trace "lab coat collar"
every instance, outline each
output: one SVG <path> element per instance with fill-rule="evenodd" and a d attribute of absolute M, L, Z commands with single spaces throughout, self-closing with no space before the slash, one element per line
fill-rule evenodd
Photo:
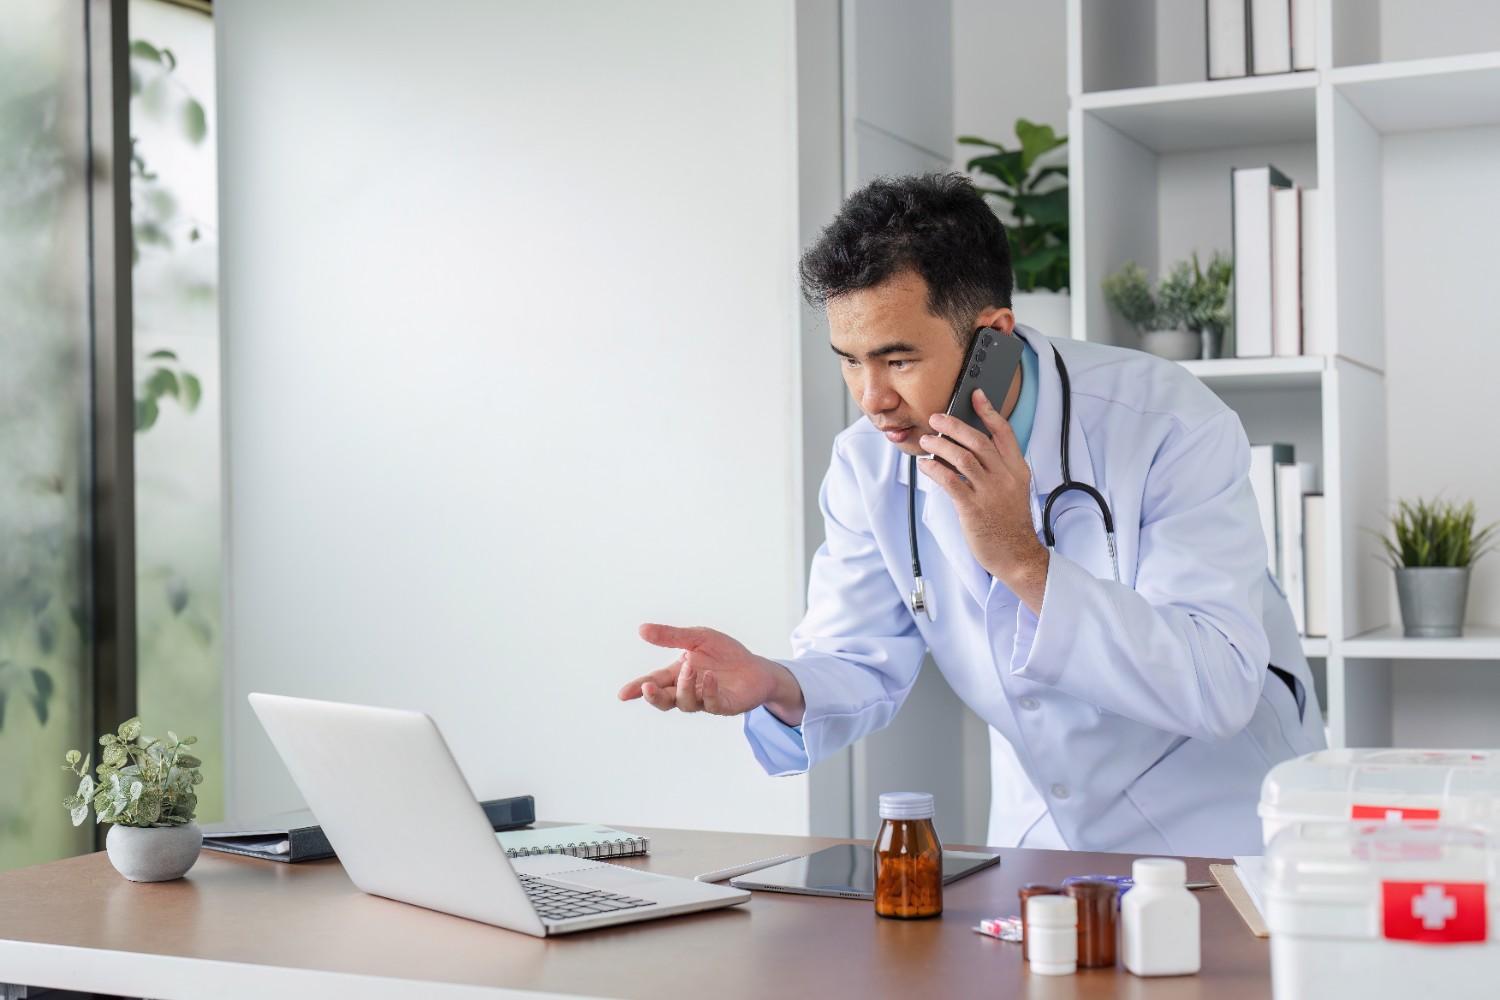
<path fill-rule="evenodd" d="M 1064 339 L 1054 340 L 1018 323 L 1014 330 L 1034 349 L 1038 359 L 1039 382 L 1036 413 L 1026 456 L 1032 472 L 1034 493 L 1043 505 L 1049 493 L 1063 482 L 1061 456 L 1062 389 L 1053 349 L 1055 344 L 1066 362 L 1070 354 L 1070 341 Z M 1084 431 L 1080 424 L 1075 384 L 1079 373 L 1076 361 L 1068 370 L 1075 382 L 1070 441 L 1070 469 L 1075 481 L 1097 487 L 1092 460 Z M 1058 499 L 1059 508 L 1054 509 L 1054 520 L 1060 508 L 1068 506 L 1070 498 L 1080 498 L 1091 507 L 1093 501 L 1071 492 Z"/>

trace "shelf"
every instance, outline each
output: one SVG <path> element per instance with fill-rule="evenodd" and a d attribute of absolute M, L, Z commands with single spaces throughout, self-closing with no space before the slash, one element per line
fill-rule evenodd
<path fill-rule="evenodd" d="M 1330 651 L 1330 641 L 1325 637 L 1302 637 L 1301 642 L 1304 656 L 1308 658 L 1328 658 Z"/>
<path fill-rule="evenodd" d="M 1338 92 L 1344 95 L 1378 131 L 1385 134 L 1500 124 L 1500 51 L 1468 55 L 1347 67 L 1332 70 L 1327 76 Z"/>
<path fill-rule="evenodd" d="M 1322 356 L 1293 356 L 1295 357 L 1230 358 L 1179 362 L 1189 371 L 1210 387 L 1216 389 L 1319 388 L 1328 359 Z"/>
<path fill-rule="evenodd" d="M 1155 152 L 1162 153 L 1296 142 L 1312 142 L 1315 134 L 1315 89 L 1318 75 L 1315 71 L 1271 76 L 1104 91 L 1079 95 L 1076 106 Z"/>
<path fill-rule="evenodd" d="M 1425 639 L 1404 637 L 1399 626 L 1388 626 L 1361 634 L 1338 644 L 1339 651 L 1345 658 L 1400 659 L 1500 660 L 1500 627 L 1468 625 L 1462 637 Z"/>

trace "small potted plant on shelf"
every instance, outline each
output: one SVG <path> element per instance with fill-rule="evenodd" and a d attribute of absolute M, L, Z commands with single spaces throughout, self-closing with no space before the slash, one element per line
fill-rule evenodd
<path fill-rule="evenodd" d="M 1399 500 L 1396 513 L 1390 517 L 1390 535 L 1381 536 L 1387 559 L 1395 573 L 1404 634 L 1409 637 L 1457 637 L 1462 635 L 1471 566 L 1493 546 L 1494 524 L 1476 530 L 1475 504 L 1419 500 Z"/>
<path fill-rule="evenodd" d="M 1229 287 L 1233 268 L 1229 257 L 1216 251 L 1205 272 L 1195 252 L 1190 259 L 1177 262 L 1153 293 L 1147 274 L 1132 260 L 1101 283 L 1107 303 L 1139 331 L 1142 350 L 1177 361 L 1220 357 L 1229 320 Z"/>
<path fill-rule="evenodd" d="M 64 768 L 80 778 L 76 793 L 64 802 L 76 827 L 86 820 L 91 803 L 98 822 L 112 824 L 105 844 L 112 865 L 127 879 L 138 882 L 165 881 L 181 877 L 196 863 L 202 843 L 202 831 L 195 822 L 196 786 L 202 783 L 201 761 L 184 749 L 196 743 L 196 736 L 180 739 L 169 730 L 167 741 L 142 736 L 139 718 L 133 718 L 121 724 L 116 732 L 100 736 L 101 759 L 97 769 L 97 781 L 88 773 L 90 758 L 75 750 L 67 751 Z"/>

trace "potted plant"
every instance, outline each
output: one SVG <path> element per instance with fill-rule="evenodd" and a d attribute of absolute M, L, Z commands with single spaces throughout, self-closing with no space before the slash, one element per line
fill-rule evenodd
<path fill-rule="evenodd" d="M 1158 303 L 1162 325 L 1187 331 L 1199 341 L 1197 352 L 1190 357 L 1207 359 L 1219 357 L 1222 353 L 1223 335 L 1229 323 L 1229 291 L 1233 267 L 1231 257 L 1216 250 L 1211 258 L 1207 270 L 1202 269 L 1196 251 L 1189 259 L 1178 262 L 1158 289 Z"/>
<path fill-rule="evenodd" d="M 1161 329 L 1162 315 L 1158 298 L 1144 269 L 1133 260 L 1128 260 L 1118 271 L 1103 280 L 1102 289 L 1106 302 L 1128 323 L 1137 330 L 1143 350 L 1166 357 L 1186 357 L 1180 331 Z"/>
<path fill-rule="evenodd" d="M 969 160 L 965 169 L 982 174 L 978 188 L 986 196 L 1005 203 L 996 210 L 1006 225 L 1015 282 L 1012 307 L 1019 320 L 1051 336 L 1069 337 L 1071 324 L 1069 289 L 1068 166 L 1052 155 L 1067 143 L 1067 137 L 1057 135 L 1051 126 L 1035 124 L 1021 117 L 1014 125 L 1020 148 L 1008 150 L 1002 145 L 976 136 L 959 136 L 957 142 L 989 150 Z"/>
<path fill-rule="evenodd" d="M 169 730 L 167 740 L 143 737 L 138 717 L 123 722 L 116 732 L 100 736 L 101 757 L 96 780 L 88 774 L 90 758 L 72 749 L 65 756 L 65 768 L 79 777 L 77 792 L 63 803 L 71 812 L 74 827 L 85 821 L 92 803 L 97 822 L 112 824 L 105 844 L 111 863 L 127 879 L 138 882 L 164 881 L 182 877 L 198 859 L 203 834 L 194 820 L 197 798 L 194 788 L 202 782 L 201 761 L 184 750 L 196 742 L 196 736 L 180 740 Z"/>
<path fill-rule="evenodd" d="M 1381 536 L 1387 560 L 1394 569 L 1404 632 L 1407 637 L 1456 637 L 1462 634 L 1471 568 L 1474 562 L 1491 549 L 1495 524 L 1477 530 L 1475 526 L 1475 508 L 1472 500 L 1463 504 L 1437 500 L 1420 500 L 1399 502 L 1396 513 L 1390 517 L 1390 535 Z"/>

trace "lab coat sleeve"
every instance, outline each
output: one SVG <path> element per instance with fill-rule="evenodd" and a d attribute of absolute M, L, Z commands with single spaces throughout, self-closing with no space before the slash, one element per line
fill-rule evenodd
<path fill-rule="evenodd" d="M 1055 550 L 1051 553 L 1040 618 L 1020 603 L 1010 666 L 1014 675 L 1046 684 L 1100 708 L 1162 730 L 1200 739 L 1229 739 L 1249 723 L 1267 673 L 1268 643 L 1261 618 L 1266 552 L 1248 473 L 1249 449 L 1242 427 L 1232 411 L 1222 411 L 1196 428 L 1168 439 L 1153 459 L 1143 491 L 1135 588 L 1098 578 Z"/>
<path fill-rule="evenodd" d="M 837 446 L 819 495 L 825 523 L 825 540 L 814 557 L 810 572 L 807 613 L 790 638 L 794 656 L 780 661 L 797 679 L 807 705 L 800 730 L 786 726 L 762 706 L 745 715 L 745 732 L 758 761 L 771 774 L 799 773 L 867 734 L 887 725 L 907 696 L 919 672 L 926 645 L 879 551 L 855 473 Z"/>

